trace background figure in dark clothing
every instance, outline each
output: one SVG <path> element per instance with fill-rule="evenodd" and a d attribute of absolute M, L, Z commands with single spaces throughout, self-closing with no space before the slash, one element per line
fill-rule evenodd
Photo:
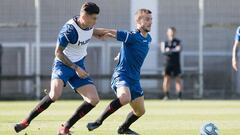
<path fill-rule="evenodd" d="M 167 30 L 167 41 L 161 43 L 161 50 L 163 54 L 164 54 L 166 58 L 165 62 L 165 66 L 163 74 L 164 76 L 163 80 L 163 84 L 164 100 L 170 99 L 169 98 L 169 91 L 172 78 L 175 78 L 175 83 L 176 91 L 178 96 L 178 100 L 182 98 L 182 89 L 181 72 L 180 55 L 182 48 L 181 41 L 175 37 L 176 33 L 176 28 L 174 27 L 169 27 Z"/>

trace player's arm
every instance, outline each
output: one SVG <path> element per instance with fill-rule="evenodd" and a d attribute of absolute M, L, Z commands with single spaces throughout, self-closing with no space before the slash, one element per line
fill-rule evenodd
<path fill-rule="evenodd" d="M 113 30 L 114 31 L 116 30 L 111 29 L 99 28 L 95 28 L 93 31 L 93 36 L 98 39 L 102 39 L 103 40 L 109 37 L 114 38 L 112 34 L 114 34 Z"/>
<path fill-rule="evenodd" d="M 238 53 L 238 49 L 240 45 L 240 28 L 239 26 L 236 32 L 235 41 L 233 46 L 232 55 L 232 66 L 235 71 L 239 70 L 238 69 L 238 55 L 237 57 Z"/>
<path fill-rule="evenodd" d="M 63 52 L 65 48 L 66 48 L 69 43 L 74 43 L 76 39 L 76 36 L 72 33 L 74 33 L 74 29 L 69 25 L 67 25 L 63 27 L 59 34 L 57 44 L 55 51 L 55 57 L 61 61 L 62 63 L 76 71 L 76 72 L 79 77 L 84 78 L 88 76 L 88 73 L 80 67 L 72 62 Z"/>
<path fill-rule="evenodd" d="M 233 46 L 232 57 L 232 66 L 235 71 L 238 71 L 238 55 L 237 57 L 238 53 L 238 49 L 240 46 L 240 42 L 237 40 L 236 40 Z"/>
<path fill-rule="evenodd" d="M 104 35 L 104 31 L 98 28 L 94 28 L 93 32 L 93 36 L 98 39 L 102 39 L 103 35 Z"/>
<path fill-rule="evenodd" d="M 166 46 L 165 42 L 161 42 L 160 47 L 161 52 L 165 55 L 168 55 L 172 53 L 171 48 L 170 48 L 167 46 Z"/>
<path fill-rule="evenodd" d="M 170 52 L 181 52 L 182 48 L 180 39 L 179 41 L 178 39 L 176 42 L 176 46 L 175 47 L 170 49 Z"/>
<path fill-rule="evenodd" d="M 90 75 L 84 70 L 80 67 L 72 62 L 63 52 L 63 51 L 65 48 L 60 45 L 57 45 L 56 49 L 55 50 L 55 56 L 64 64 L 71 68 L 75 71 L 76 71 L 77 75 L 82 78 L 84 78 Z"/>
<path fill-rule="evenodd" d="M 56 49 L 55 50 L 55 57 L 59 59 L 62 63 L 75 70 L 76 70 L 78 66 L 71 61 L 63 52 L 63 51 L 65 48 L 60 45 L 57 45 Z"/>
<path fill-rule="evenodd" d="M 95 28 L 93 32 L 93 36 L 99 39 L 105 39 L 109 37 L 111 38 L 115 38 L 116 36 L 116 30 L 112 29 L 100 28 Z"/>
<path fill-rule="evenodd" d="M 124 31 L 120 30 L 110 29 L 100 28 L 95 29 L 98 30 L 95 32 L 99 34 L 96 35 L 101 35 L 102 40 L 103 39 L 110 38 L 114 38 L 119 41 L 126 43 L 130 43 L 134 41 L 134 34 L 131 32 Z"/>
<path fill-rule="evenodd" d="M 160 45 L 160 49 L 163 54 L 164 54 L 168 53 L 170 49 L 167 47 L 166 48 L 165 42 L 161 42 Z"/>
<path fill-rule="evenodd" d="M 181 52 L 182 48 L 180 44 L 177 44 L 176 47 L 170 50 L 172 52 Z"/>

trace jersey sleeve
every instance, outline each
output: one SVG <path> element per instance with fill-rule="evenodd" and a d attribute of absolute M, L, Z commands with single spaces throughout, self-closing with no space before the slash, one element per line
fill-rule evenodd
<path fill-rule="evenodd" d="M 235 41 L 240 41 L 240 26 L 239 26 L 236 32 L 235 39 Z"/>
<path fill-rule="evenodd" d="M 169 45 L 168 46 L 168 41 L 164 41 L 163 44 L 164 42 L 164 49 L 168 49 L 166 48 L 171 49 Z"/>
<path fill-rule="evenodd" d="M 181 46 L 181 40 L 176 39 L 178 40 L 176 40 L 176 45 L 179 46 Z"/>
<path fill-rule="evenodd" d="M 134 34 L 131 32 L 124 31 L 118 30 L 116 35 L 116 39 L 119 41 L 121 41 L 125 43 L 129 43 L 133 42 L 134 38 Z"/>
<path fill-rule="evenodd" d="M 77 42 L 78 36 L 77 32 L 73 25 L 69 24 L 67 24 L 63 26 L 58 36 L 57 43 L 59 45 L 65 48 L 69 43 L 74 44 Z"/>
<path fill-rule="evenodd" d="M 152 42 L 152 38 L 149 34 L 150 39 L 149 37 L 149 42 L 151 43 Z"/>
<path fill-rule="evenodd" d="M 166 52 L 165 53 L 166 47 L 166 42 L 161 42 L 160 47 L 162 53 L 165 54 Z"/>
<path fill-rule="evenodd" d="M 181 40 L 177 39 L 176 43 L 177 41 L 176 47 L 179 46 L 180 48 L 179 52 L 183 51 L 182 50 L 182 44 Z"/>

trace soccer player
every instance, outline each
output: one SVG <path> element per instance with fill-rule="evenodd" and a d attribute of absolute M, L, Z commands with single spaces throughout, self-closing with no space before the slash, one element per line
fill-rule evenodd
<path fill-rule="evenodd" d="M 240 45 L 240 25 L 237 29 L 235 37 L 235 40 L 232 53 L 232 66 L 235 71 L 238 71 L 238 58 L 237 54 L 238 52 L 238 48 Z"/>
<path fill-rule="evenodd" d="M 85 68 L 84 63 L 85 58 L 87 54 L 87 49 L 88 43 L 93 36 L 100 38 L 104 35 L 103 31 L 93 28 L 96 22 L 98 15 L 100 11 L 99 7 L 95 3 L 87 2 L 82 5 L 80 12 L 80 16 L 77 16 L 69 20 L 62 28 L 58 36 L 56 49 L 55 50 L 55 56 L 54 64 L 52 70 L 51 88 L 49 94 L 46 95 L 31 112 L 23 121 L 15 125 L 14 128 L 17 133 L 28 127 L 32 120 L 45 110 L 61 96 L 63 88 L 68 83 L 74 91 L 83 97 L 84 101 L 77 109 L 73 115 L 60 127 L 58 135 L 71 135 L 69 130 L 77 121 L 83 117 L 96 106 L 99 101 L 99 98 L 94 84 Z"/>
<path fill-rule="evenodd" d="M 129 103 L 132 107 L 132 111 L 128 115 L 126 119 L 119 128 L 117 132 L 120 134 L 138 134 L 132 130 L 128 127 L 138 119 L 145 113 L 144 100 L 144 93 L 141 87 L 140 82 L 140 72 L 141 68 L 149 49 L 149 45 L 151 41 L 151 37 L 149 33 L 151 29 L 152 21 L 151 11 L 147 9 L 139 9 L 135 15 L 136 25 L 137 29 L 135 31 L 129 32 L 118 30 L 109 30 L 108 36 L 115 38 L 119 41 L 124 42 L 120 50 L 119 60 L 116 66 L 112 77 L 111 86 L 118 97 L 110 102 L 112 103 L 109 104 L 101 115 L 95 122 L 88 123 L 87 127 L 89 131 L 91 131 L 97 128 L 102 125 L 103 121 L 113 113 L 123 106 Z"/>
<path fill-rule="evenodd" d="M 166 56 L 165 67 L 163 74 L 164 76 L 163 80 L 163 84 L 164 100 L 167 100 L 169 97 L 169 92 L 171 80 L 171 77 L 175 78 L 176 84 L 175 83 L 177 94 L 178 92 L 178 99 L 181 99 L 182 95 L 182 87 L 181 74 L 180 55 L 182 48 L 181 41 L 175 37 L 176 35 L 176 28 L 174 27 L 169 27 L 167 30 L 167 38 L 169 39 L 161 44 L 161 49 L 162 53 Z"/>

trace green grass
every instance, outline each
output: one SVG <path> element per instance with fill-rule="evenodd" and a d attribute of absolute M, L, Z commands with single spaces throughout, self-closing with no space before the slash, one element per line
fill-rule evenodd
<path fill-rule="evenodd" d="M 190 101 L 170 101 L 146 100 L 145 104 L 146 108 L 146 114 L 135 123 L 132 125 L 132 129 L 136 130 L 143 135 L 198 135 L 200 126 L 206 122 L 215 122 L 220 130 L 220 135 L 240 135 L 240 101 Z M 55 135 L 60 124 L 67 120 L 75 110 L 75 108 L 83 101 L 59 101 L 51 105 L 49 109 L 36 118 L 27 129 L 18 134 L 22 135 Z M 92 132 L 88 132 L 85 126 L 89 122 L 95 120 L 109 102 L 105 100 L 100 102 L 98 106 L 76 124 L 72 130 L 74 135 L 115 135 L 118 127 L 125 118 L 130 109 L 128 105 L 122 108 L 108 118 L 100 128 Z M 15 134 L 12 127 L 14 124 L 24 118 L 35 105 L 37 101 L 22 101 L 6 102 L 0 101 L 0 135 L 13 135 Z"/>

